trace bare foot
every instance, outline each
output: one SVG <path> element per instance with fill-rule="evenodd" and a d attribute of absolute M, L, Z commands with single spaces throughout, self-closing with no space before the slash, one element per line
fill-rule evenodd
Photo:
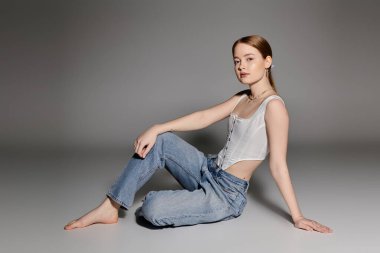
<path fill-rule="evenodd" d="M 118 221 L 118 210 L 120 206 L 120 205 L 112 200 L 107 196 L 103 203 L 101 204 L 96 208 L 81 217 L 70 222 L 63 228 L 66 230 L 70 230 L 76 228 L 80 228 L 88 226 L 96 223 L 109 224 L 117 223 Z"/>

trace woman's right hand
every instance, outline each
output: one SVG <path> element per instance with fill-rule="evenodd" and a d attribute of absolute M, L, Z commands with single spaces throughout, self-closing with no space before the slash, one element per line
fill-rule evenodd
<path fill-rule="evenodd" d="M 135 154 L 136 152 L 140 157 L 145 158 L 147 153 L 148 153 L 156 141 L 156 140 L 158 133 L 156 130 L 155 126 L 152 127 L 145 131 L 140 135 L 137 138 L 134 143 Z"/>

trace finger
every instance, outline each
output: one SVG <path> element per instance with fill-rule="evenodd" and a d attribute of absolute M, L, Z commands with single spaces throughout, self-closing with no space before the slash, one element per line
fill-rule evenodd
<path fill-rule="evenodd" d="M 325 233 L 329 231 L 328 227 L 325 226 L 317 222 L 316 223 L 316 230 L 319 232 Z"/>
<path fill-rule="evenodd" d="M 310 226 L 305 224 L 305 226 L 304 224 L 301 228 L 308 231 L 313 231 L 313 228 Z"/>
<path fill-rule="evenodd" d="M 326 233 L 331 233 L 332 231 L 332 229 L 326 226 L 323 226 L 323 231 Z"/>
<path fill-rule="evenodd" d="M 139 157 L 143 157 L 143 153 L 145 146 L 145 144 L 140 143 L 139 149 L 138 152 L 138 154 L 141 156 Z"/>
<path fill-rule="evenodd" d="M 144 153 L 143 154 L 144 159 L 146 156 L 147 153 L 148 155 L 151 145 L 148 145 L 145 149 Z"/>
<path fill-rule="evenodd" d="M 143 144 L 139 143 L 137 149 L 136 153 L 141 157 L 141 153 L 142 145 Z"/>
<path fill-rule="evenodd" d="M 322 233 L 326 232 L 326 229 L 322 226 L 314 225 L 313 229 L 314 227 L 314 231 L 315 230 L 319 232 L 323 232 Z"/>
<path fill-rule="evenodd" d="M 145 158 L 150 149 L 151 145 L 147 144 L 147 145 L 144 150 L 143 153 L 143 158 Z"/>
<path fill-rule="evenodd" d="M 308 225 L 314 229 L 315 230 L 319 231 L 320 229 L 320 227 L 318 223 L 314 221 L 311 221 Z"/>
<path fill-rule="evenodd" d="M 319 223 L 314 221 L 315 222 L 313 222 L 316 228 L 317 228 L 316 230 L 320 232 L 328 232 L 330 231 L 330 227 L 329 229 L 328 227 L 323 225 Z"/>
<path fill-rule="evenodd" d="M 136 153 L 139 154 L 140 142 L 137 142 L 137 144 L 135 150 Z"/>
<path fill-rule="evenodd" d="M 141 151 L 141 157 L 144 158 L 144 156 L 146 149 L 144 146 Z"/>

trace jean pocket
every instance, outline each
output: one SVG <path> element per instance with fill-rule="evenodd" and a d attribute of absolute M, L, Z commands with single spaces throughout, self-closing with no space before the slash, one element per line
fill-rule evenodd
<path fill-rule="evenodd" d="M 227 180 L 237 188 L 243 192 L 247 190 L 249 186 L 249 181 L 247 181 L 236 176 L 226 171 L 222 170 L 219 171 L 220 175 Z"/>
<path fill-rule="evenodd" d="M 237 197 L 239 193 L 231 183 L 222 176 L 218 175 L 216 177 L 221 190 L 222 190 L 226 197 L 232 200 L 235 200 Z"/>
<path fill-rule="evenodd" d="M 221 184 L 221 188 L 223 192 L 229 199 L 234 200 L 236 199 L 239 193 L 234 189 L 225 184 Z"/>

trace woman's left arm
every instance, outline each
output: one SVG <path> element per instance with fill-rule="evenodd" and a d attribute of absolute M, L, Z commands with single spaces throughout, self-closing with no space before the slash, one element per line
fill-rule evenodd
<path fill-rule="evenodd" d="M 293 221 L 296 227 L 311 231 L 315 230 L 321 232 L 332 232 L 331 229 L 315 221 L 304 218 L 297 203 L 296 196 L 292 185 L 286 160 L 289 124 L 289 116 L 286 108 L 282 101 L 275 99 L 268 102 L 265 114 L 266 127 L 268 138 L 268 142 L 270 150 L 269 164 L 271 173 L 278 187 L 290 210 Z"/>

